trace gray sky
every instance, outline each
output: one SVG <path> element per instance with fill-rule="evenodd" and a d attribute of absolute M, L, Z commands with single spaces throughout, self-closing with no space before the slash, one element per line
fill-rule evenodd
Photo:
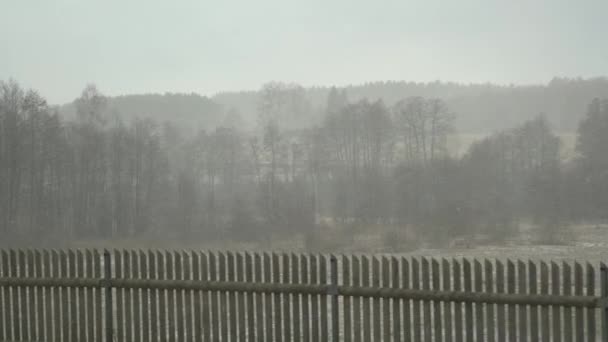
<path fill-rule="evenodd" d="M 448 81 L 514 83 L 545 83 L 554 76 L 577 76 L 588 77 L 605 75 L 608 68 L 608 46 L 605 39 L 608 32 L 608 0 L 428 0 L 413 1 L 351 0 L 250 0 L 246 1 L 170 0 L 1 0 L 0 5 L 0 79 L 14 78 L 25 86 L 37 89 L 53 103 L 68 102 L 77 96 L 86 83 L 93 82 L 108 95 L 150 92 L 197 92 L 210 95 L 223 90 L 257 89 L 262 83 L 271 80 L 293 81 L 308 85 L 340 85 L 380 80 Z"/>

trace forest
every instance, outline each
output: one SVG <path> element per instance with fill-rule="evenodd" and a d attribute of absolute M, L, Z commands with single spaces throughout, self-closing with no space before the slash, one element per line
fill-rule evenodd
<path fill-rule="evenodd" d="M 448 246 L 456 241 L 505 243 L 526 233 L 535 243 L 562 243 L 570 238 L 572 227 L 583 222 L 606 222 L 608 215 L 608 83 L 605 79 L 583 80 L 556 79 L 546 86 L 515 87 L 479 85 L 385 83 L 332 88 L 305 88 L 297 84 L 270 82 L 253 92 L 219 94 L 211 99 L 194 94 L 106 96 L 94 85 L 87 85 L 76 101 L 62 106 L 50 105 L 38 91 L 23 88 L 14 80 L 0 82 L 0 232 L 3 244 L 51 245 L 67 241 L 118 241 L 132 239 L 153 239 L 183 241 L 269 243 L 280 240 L 301 239 L 308 249 L 346 248 L 354 235 L 378 235 L 391 249 L 399 251 L 418 246 Z M 454 153 L 453 137 L 468 132 L 485 133 L 459 153 Z M 561 132 L 576 134 L 575 155 L 564 158 Z M 337 238 L 328 246 L 328 234 Z"/>

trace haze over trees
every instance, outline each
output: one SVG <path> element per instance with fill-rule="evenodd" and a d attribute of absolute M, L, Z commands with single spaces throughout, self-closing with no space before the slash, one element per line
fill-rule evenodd
<path fill-rule="evenodd" d="M 568 226 L 581 222 L 597 222 L 608 219 L 608 88 L 607 80 L 555 80 L 545 87 L 501 87 L 488 85 L 422 84 L 391 82 L 341 88 L 305 88 L 297 84 L 267 82 L 258 92 L 220 94 L 211 99 L 196 95 L 167 94 L 107 97 L 90 84 L 73 103 L 59 107 L 50 106 L 41 95 L 10 80 L 0 84 L 0 233 L 10 242 L 143 238 L 258 241 L 304 236 L 313 248 L 321 244 L 327 230 L 346 236 L 377 231 L 385 232 L 389 243 L 443 245 L 459 238 L 505 241 L 530 232 L 521 228 L 530 225 L 537 241 L 559 242 L 566 235 Z M 488 136 L 473 143 L 462 155 L 453 153 L 449 138 L 462 132 L 484 132 Z M 577 131 L 576 156 L 565 160 L 559 152 L 563 144 L 557 132 Z"/>

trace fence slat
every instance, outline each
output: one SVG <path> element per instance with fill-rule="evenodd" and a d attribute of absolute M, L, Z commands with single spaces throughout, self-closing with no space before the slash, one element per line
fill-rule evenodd
<path fill-rule="evenodd" d="M 400 303 L 401 301 L 397 299 L 393 299 L 392 304 L 392 341 L 402 341 L 401 332 L 401 308 Z M 400 273 L 399 260 L 395 257 L 391 257 L 390 261 L 391 267 L 391 277 L 392 275 L 391 284 L 391 288 L 400 288 Z"/>
<path fill-rule="evenodd" d="M 154 342 L 158 342 L 160 338 L 159 304 L 160 290 L 154 289 L 149 291 L 150 297 L 150 305 L 149 309 L 150 321 L 150 341 Z M 148 251 L 146 255 L 148 262 L 149 269 L 148 273 L 149 279 L 158 279 L 158 264 L 157 253 L 154 251 Z"/>
<path fill-rule="evenodd" d="M 538 313 L 539 309 L 538 306 L 530 305 L 529 309 L 530 311 L 530 341 L 540 341 L 539 332 L 539 318 Z M 537 268 L 534 262 L 528 260 L 528 278 L 529 294 L 534 295 L 538 293 L 537 276 Z"/>
<path fill-rule="evenodd" d="M 236 293 L 231 291 L 232 292 L 227 293 L 228 305 L 227 310 L 228 308 L 228 334 L 231 341 L 233 341 L 237 338 L 238 334 L 238 325 L 237 327 L 238 320 L 237 316 L 238 314 L 237 310 Z M 227 271 L 227 281 L 236 281 L 235 267 L 235 263 L 236 259 L 233 253 L 230 252 L 226 253 Z"/>
<path fill-rule="evenodd" d="M 433 313 L 433 341 L 442 341 L 443 329 L 441 313 L 441 303 L 438 301 L 433 301 L 432 305 Z M 431 275 L 432 279 L 431 284 L 431 289 L 436 291 L 440 290 L 440 266 L 438 261 L 434 257 L 431 261 Z"/>
<path fill-rule="evenodd" d="M 496 316 L 496 321 L 497 341 L 506 341 L 507 324 L 505 315 L 506 307 L 503 303 L 496 306 L 497 313 Z M 504 277 L 505 270 L 504 263 L 500 260 L 495 260 L 495 275 L 496 293 L 506 293 L 505 282 L 505 275 Z"/>
<path fill-rule="evenodd" d="M 549 308 L 546 306 L 541 306 L 541 333 L 542 339 L 539 341 L 550 342 L 550 321 Z M 540 293 L 544 295 L 549 294 L 549 268 L 546 262 L 540 262 Z"/>
<path fill-rule="evenodd" d="M 453 311 L 453 303 L 449 302 L 443 302 L 443 310 L 444 342 L 451 342 L 454 340 L 452 326 L 453 328 L 453 321 L 454 317 L 452 313 Z M 453 282 L 452 275 L 452 268 L 450 262 L 446 259 L 442 259 L 442 272 L 443 284 L 442 289 L 445 291 L 451 291 Z"/>
<path fill-rule="evenodd" d="M 464 340 L 465 334 L 462 323 L 462 317 L 463 303 L 454 303 L 454 316 L 455 342 L 461 342 Z M 459 260 L 452 260 L 452 271 L 453 291 L 462 291 L 461 270 L 461 266 Z"/>
<path fill-rule="evenodd" d="M 514 342 L 518 342 L 517 335 L 517 330 L 516 305 L 507 305 L 508 332 L 508 337 L 509 341 Z M 507 286 L 507 293 L 512 294 L 516 294 L 516 276 L 515 263 L 509 259 L 507 262 L 507 274 L 506 278 Z"/>
<path fill-rule="evenodd" d="M 329 341 L 330 334 L 329 333 L 329 324 L 328 313 L 330 300 L 328 300 L 328 295 L 321 295 L 321 301 L 320 305 L 321 311 L 320 313 L 321 335 L 320 341 L 325 342 Z M 329 284 L 328 271 L 328 258 L 324 255 L 318 255 L 319 265 L 319 284 Z"/>
<path fill-rule="evenodd" d="M 371 326 L 371 309 L 370 298 L 362 298 L 362 324 L 363 322 L 362 337 L 363 341 L 372 341 L 373 339 L 372 331 Z M 361 281 L 361 285 L 365 287 L 371 286 L 370 281 L 370 270 L 371 266 L 368 256 L 361 256 L 362 275 Z"/>
<path fill-rule="evenodd" d="M 485 304 L 485 324 L 486 326 L 485 341 L 492 342 L 496 341 L 495 319 L 496 309 L 497 306 L 494 304 Z M 490 293 L 495 293 L 495 288 L 494 290 L 495 283 L 494 266 L 490 260 L 485 260 L 484 263 L 485 288 L 485 292 Z"/>
<path fill-rule="evenodd" d="M 478 303 L 480 304 L 475 304 L 475 331 L 476 341 L 484 341 L 484 337 L 483 310 L 485 304 Z M 483 266 L 479 260 L 475 259 L 473 262 L 474 287 L 474 291 L 478 293 L 482 293 L 484 291 L 483 286 Z"/>
<path fill-rule="evenodd" d="M 588 342 L 596 341 L 596 311 L 598 311 L 594 308 L 588 308 L 586 316 L 587 325 L 586 329 Z M 586 263 L 586 295 L 591 296 L 595 296 L 595 269 L 590 263 Z"/>
<path fill-rule="evenodd" d="M 381 312 L 380 308 L 381 304 L 381 298 L 373 298 L 372 301 L 372 323 L 373 321 L 372 327 L 373 331 L 374 341 L 379 341 L 382 339 L 381 330 L 382 326 L 381 317 Z M 372 280 L 371 287 L 381 287 L 381 272 L 380 261 L 378 257 L 372 257 Z"/>
<path fill-rule="evenodd" d="M 357 297 L 352 298 L 353 314 L 353 320 L 352 324 L 354 332 L 353 335 L 353 341 L 358 342 L 362 342 L 363 340 L 362 326 L 361 315 L 361 306 L 362 300 Z M 352 258 L 351 272 L 352 276 L 352 286 L 362 286 L 362 278 L 361 274 L 360 261 L 359 257 L 355 255 Z"/>
<path fill-rule="evenodd" d="M 212 298 L 214 297 L 212 292 L 208 291 L 207 292 L 201 291 L 199 294 L 199 298 L 201 302 L 201 326 L 203 341 L 211 341 L 213 323 L 212 318 Z M 200 278 L 204 280 L 211 280 L 210 273 L 210 260 L 209 255 L 203 252 L 197 254 L 199 258 L 200 272 Z"/>
<path fill-rule="evenodd" d="M 313 302 L 314 297 L 310 295 L 303 295 L 302 314 L 302 328 L 303 332 L 302 337 L 302 341 L 306 342 L 311 341 L 311 324 L 310 305 L 312 300 Z M 307 255 L 300 255 L 300 267 L 301 265 L 300 273 L 300 279 L 303 284 L 311 284 L 309 269 L 309 260 Z"/>
<path fill-rule="evenodd" d="M 71 313 L 69 293 L 69 289 L 64 287 L 60 289 L 61 293 L 61 301 L 62 323 L 61 325 L 62 329 L 62 341 L 67 341 L 71 342 Z M 59 254 L 59 274 L 61 278 L 68 277 L 68 259 L 66 251 L 60 249 Z M 21 340 L 20 335 L 16 340 Z"/>
<path fill-rule="evenodd" d="M 420 300 L 414 300 L 412 304 L 412 327 L 414 334 L 414 341 L 418 342 L 422 341 L 422 327 L 420 305 Z M 411 258 L 412 266 L 412 289 L 416 290 L 420 289 L 420 263 L 417 258 Z"/>
<path fill-rule="evenodd" d="M 293 314 L 292 318 L 293 326 L 293 342 L 302 342 L 301 319 L 301 311 L 302 295 L 297 294 L 292 296 Z M 299 256 L 293 253 L 290 253 L 289 257 L 291 276 L 289 283 L 292 284 L 298 284 L 301 282 L 300 273 L 300 265 Z"/>
<path fill-rule="evenodd" d="M 352 330 L 352 325 L 353 317 L 351 307 L 351 297 L 346 296 L 342 298 L 343 308 L 342 312 L 343 330 L 343 337 L 345 341 L 352 341 L 353 337 Z M 350 261 L 348 257 L 344 255 L 342 258 L 342 285 L 347 286 L 352 286 L 353 284 L 351 280 L 351 266 Z"/>
<path fill-rule="evenodd" d="M 383 341 L 390 341 L 392 336 L 391 331 L 391 317 L 390 313 L 391 305 L 391 299 L 385 298 L 381 300 L 382 305 Z M 390 281 L 391 271 L 391 267 L 389 257 L 383 256 L 381 260 L 382 268 L 382 282 L 381 287 L 385 288 L 389 288 L 391 285 Z"/>
<path fill-rule="evenodd" d="M 576 326 L 575 331 L 576 341 L 585 341 L 585 336 L 584 329 L 585 331 L 584 313 L 584 309 L 580 308 L 575 308 L 575 324 Z M 575 284 L 574 293 L 576 295 L 581 295 L 584 293 L 583 288 L 584 279 L 583 270 L 583 266 L 578 262 L 574 262 L 574 286 Z"/>
<path fill-rule="evenodd" d="M 235 294 L 237 298 L 237 311 L 238 319 L 237 323 L 238 331 L 238 341 L 247 341 L 247 319 L 246 314 L 247 314 L 245 293 L 240 292 Z M 245 260 L 244 254 L 240 253 L 235 254 L 236 270 L 236 281 L 242 282 L 246 282 L 245 267 Z"/>
<path fill-rule="evenodd" d="M 467 341 L 473 341 L 474 330 L 473 325 L 473 303 L 465 303 L 465 326 Z M 463 261 L 463 283 L 465 292 L 472 292 L 472 278 L 471 265 L 470 260 L 465 258 Z"/>
<path fill-rule="evenodd" d="M 265 325 L 264 329 L 265 341 L 275 341 L 272 336 L 273 336 L 273 316 L 272 295 L 268 294 L 264 294 L 264 298 L 265 302 L 264 304 L 265 310 Z M 263 253 L 264 281 L 269 283 L 272 282 L 272 263 L 271 256 L 267 253 Z"/>
<path fill-rule="evenodd" d="M 292 337 L 292 319 L 291 308 L 292 294 L 281 294 L 282 305 L 282 309 L 283 339 L 285 341 L 291 341 Z M 281 256 L 281 278 L 280 282 L 283 284 L 288 284 L 290 281 L 290 262 L 288 253 Z"/>
<path fill-rule="evenodd" d="M 519 341 L 529 341 L 528 332 L 528 305 L 518 305 L 518 335 Z M 527 275 L 526 264 L 522 261 L 518 259 L 517 266 L 518 285 L 517 292 L 519 294 L 524 294 L 524 295 L 528 293 L 527 288 Z"/>
<path fill-rule="evenodd" d="M 574 335 L 572 322 L 573 316 L 573 311 L 570 307 L 565 307 L 563 311 L 564 311 L 564 321 L 563 325 L 564 337 L 564 341 L 574 341 Z M 563 293 L 567 296 L 573 294 L 572 287 L 573 286 L 572 279 L 572 268 L 569 263 L 563 261 L 562 265 L 563 277 Z"/>
<path fill-rule="evenodd" d="M 150 335 L 151 323 L 150 325 L 151 317 L 151 309 L 150 305 L 151 295 L 150 297 L 151 291 L 149 288 L 144 290 L 140 290 L 139 298 L 140 302 L 140 316 L 142 321 L 141 334 L 141 342 L 146 342 L 151 340 Z M 140 250 L 136 252 L 136 257 L 139 259 L 138 264 L 138 268 L 139 276 L 143 279 L 150 279 L 150 275 L 149 273 L 151 268 L 149 264 L 148 254 L 144 251 Z"/>
<path fill-rule="evenodd" d="M 552 337 L 552 341 L 561 341 L 561 310 L 560 306 L 551 306 L 551 313 Z M 554 296 L 561 296 L 560 288 L 560 284 L 561 280 L 560 275 L 560 269 L 558 264 L 554 262 L 551 262 L 551 294 Z"/>
<path fill-rule="evenodd" d="M 422 329 L 424 333 L 424 342 L 432 342 L 432 324 L 431 309 L 431 305 L 430 301 L 421 301 L 422 305 L 422 320 L 421 318 Z M 431 275 L 430 268 L 430 264 L 427 258 L 423 257 L 422 256 L 420 266 L 421 264 L 421 270 L 422 290 L 430 290 Z"/>
<path fill-rule="evenodd" d="M 247 312 L 247 336 L 246 341 L 253 341 L 260 334 L 256 332 L 256 308 L 257 306 L 261 307 L 261 303 L 255 299 L 256 295 L 248 293 L 246 298 Z M 255 282 L 254 272 L 258 272 L 254 268 L 254 259 L 251 253 L 245 253 L 245 263 L 244 267 L 245 267 L 244 273 L 246 282 Z"/>

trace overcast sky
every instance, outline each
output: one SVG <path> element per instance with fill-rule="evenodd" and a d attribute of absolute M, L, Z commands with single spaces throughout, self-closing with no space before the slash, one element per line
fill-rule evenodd
<path fill-rule="evenodd" d="M 72 101 L 86 84 L 94 81 L 104 93 L 111 95 L 148 92 L 197 92 L 210 95 L 223 90 L 257 89 L 262 83 L 271 80 L 292 81 L 308 85 L 340 85 L 379 80 L 448 81 L 514 83 L 545 83 L 555 76 L 604 76 L 608 69 L 608 0 L 422 0 L 418 1 L 250 0 L 237 1 L 179 0 L 1 0 L 0 5 L 0 79 L 14 78 L 24 86 L 37 89 L 53 103 Z"/>

